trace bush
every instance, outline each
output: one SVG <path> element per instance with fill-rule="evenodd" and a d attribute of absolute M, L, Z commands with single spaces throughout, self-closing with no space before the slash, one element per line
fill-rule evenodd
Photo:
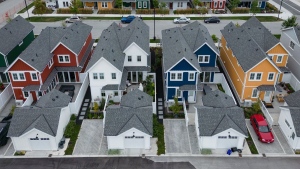
<path fill-rule="evenodd" d="M 277 8 L 273 5 L 271 3 L 267 2 L 266 7 L 267 8 L 265 8 L 267 12 L 271 12 L 278 13 L 279 12 Z"/>
<path fill-rule="evenodd" d="M 154 14 L 154 9 L 137 9 L 136 12 L 136 14 Z M 169 9 L 155 9 L 155 13 L 158 14 L 169 14 Z"/>
<path fill-rule="evenodd" d="M 250 119 L 250 117 L 254 114 L 260 114 L 264 115 L 263 114 L 261 110 L 258 102 L 255 103 L 254 104 L 253 102 L 252 107 L 248 107 L 244 108 L 244 114 L 246 119 Z"/>
<path fill-rule="evenodd" d="M 157 155 L 164 154 L 165 154 L 165 149 L 164 132 L 164 126 L 158 122 L 157 117 L 156 115 L 153 115 L 153 137 L 157 137 L 158 138 L 157 143 L 158 150 L 157 151 Z"/>
<path fill-rule="evenodd" d="M 52 14 L 53 13 L 52 9 L 48 8 L 46 8 L 46 11 L 42 14 Z M 36 14 L 35 8 L 32 12 L 34 14 Z"/>
<path fill-rule="evenodd" d="M 74 114 L 71 115 L 71 119 L 72 121 L 76 120 L 76 115 Z"/>
<path fill-rule="evenodd" d="M 119 9 L 115 8 L 113 9 L 108 9 L 100 10 L 99 9 L 98 14 L 131 14 L 131 10 L 125 9 Z"/>
<path fill-rule="evenodd" d="M 108 151 L 108 155 L 119 155 L 120 154 L 120 150 L 118 149 L 109 149 Z"/>
<path fill-rule="evenodd" d="M 105 99 L 103 98 L 102 97 L 100 107 L 99 108 L 101 111 L 104 110 L 105 103 Z"/>
<path fill-rule="evenodd" d="M 230 11 L 235 14 L 238 13 L 249 13 L 250 12 L 250 8 L 235 8 Z"/>
<path fill-rule="evenodd" d="M 75 121 L 70 121 L 67 126 L 65 130 L 64 135 L 67 139 L 68 138 L 72 137 L 73 133 L 74 135 L 74 130 L 76 125 Z"/>
<path fill-rule="evenodd" d="M 61 8 L 57 9 L 57 14 L 72 14 L 71 10 L 68 8 Z M 79 8 L 78 10 L 80 15 L 81 14 L 92 14 L 93 12 L 93 10 L 91 9 L 84 8 Z"/>
<path fill-rule="evenodd" d="M 225 93 L 225 91 L 222 86 L 221 84 L 217 84 L 218 89 L 224 93 Z"/>
<path fill-rule="evenodd" d="M 175 13 L 173 14 L 207 14 L 208 12 L 209 11 L 205 8 L 193 9 L 195 8 L 192 8 L 188 9 L 180 9 L 172 11 Z"/>
<path fill-rule="evenodd" d="M 214 42 L 215 43 L 219 42 L 218 41 L 218 39 L 216 35 L 214 34 L 210 36 L 212 37 L 212 39 Z"/>
<path fill-rule="evenodd" d="M 291 85 L 288 83 L 286 83 L 285 86 L 287 87 L 289 95 L 290 93 L 294 93 L 295 92 Z"/>

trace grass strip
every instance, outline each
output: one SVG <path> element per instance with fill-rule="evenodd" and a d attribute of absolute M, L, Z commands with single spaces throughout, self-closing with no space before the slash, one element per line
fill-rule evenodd
<path fill-rule="evenodd" d="M 66 138 L 70 138 L 70 139 L 67 149 L 65 151 L 65 155 L 72 155 L 74 149 L 79 133 L 81 126 L 82 125 L 77 125 L 75 121 L 76 121 L 76 116 L 74 120 L 74 117 L 71 117 L 71 119 L 67 126 L 65 130 L 64 135 Z"/>
<path fill-rule="evenodd" d="M 26 5 L 23 9 L 18 12 L 18 14 L 20 14 L 26 12 L 27 8 L 26 10 Z M 28 10 L 35 5 L 34 4 L 33 1 L 31 4 L 27 6 Z"/>
<path fill-rule="evenodd" d="M 164 132 L 164 128 L 163 124 L 159 123 L 157 119 L 157 116 L 155 115 L 153 115 L 153 137 L 154 137 L 158 138 L 157 143 L 158 150 L 157 151 L 157 155 L 164 154 L 165 154 L 165 149 Z"/>
<path fill-rule="evenodd" d="M 248 133 L 248 138 L 246 138 L 246 140 L 248 144 L 250 150 L 252 154 L 258 154 L 258 151 L 255 145 L 251 136 L 249 132 Z"/>

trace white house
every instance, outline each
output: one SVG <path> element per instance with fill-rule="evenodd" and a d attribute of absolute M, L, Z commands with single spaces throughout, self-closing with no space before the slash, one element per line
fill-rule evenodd
<path fill-rule="evenodd" d="M 15 109 L 14 113 L 7 136 L 11 137 L 14 148 L 16 151 L 20 151 L 25 150 L 25 151 L 44 150 L 58 150 L 58 145 L 63 136 L 64 130 L 69 121 L 70 117 L 70 112 L 69 103 L 71 99 L 69 96 L 55 89 L 52 90 L 52 91 L 41 97 L 38 101 L 35 106 L 31 107 L 24 107 Z"/>
<path fill-rule="evenodd" d="M 166 7 L 169 9 L 177 10 L 178 9 L 187 9 L 187 3 L 190 1 L 186 0 L 161 0 L 158 2 L 162 2 L 166 3 Z"/>
<path fill-rule="evenodd" d="M 130 92 L 123 96 L 119 107 L 114 106 L 107 108 L 104 118 L 104 136 L 107 136 L 108 149 L 123 149 L 132 148 L 151 149 L 150 139 L 153 134 L 153 124 L 152 101 L 152 96 L 149 95 L 137 89 Z"/>
<path fill-rule="evenodd" d="M 286 138 L 291 148 L 295 150 L 299 150 L 300 148 L 300 104 L 299 100 L 300 96 L 300 90 L 296 92 L 291 94 L 284 98 L 285 102 L 285 106 L 280 107 L 281 110 L 279 118 L 278 123 L 282 132 Z"/>
<path fill-rule="evenodd" d="M 196 111 L 195 118 L 195 126 L 198 140 L 198 144 L 200 149 L 229 149 L 233 147 L 237 147 L 239 149 L 243 149 L 245 140 L 248 136 L 243 109 L 236 106 L 232 98 L 228 95 L 218 90 L 207 93 L 202 99 L 204 106 L 195 107 Z"/>
<path fill-rule="evenodd" d="M 139 18 L 135 18 L 127 27 L 121 27 L 115 23 L 113 23 L 106 29 L 102 33 L 96 48 L 86 69 L 89 75 L 91 93 L 92 95 L 92 101 L 99 101 L 109 95 L 111 100 L 116 102 L 120 102 L 121 97 L 128 84 L 137 84 L 146 79 L 147 74 L 150 70 L 150 59 L 149 34 L 149 27 Z"/>

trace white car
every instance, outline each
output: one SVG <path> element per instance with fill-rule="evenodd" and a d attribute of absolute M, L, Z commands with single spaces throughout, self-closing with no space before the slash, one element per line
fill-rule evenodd
<path fill-rule="evenodd" d="M 72 23 L 77 21 L 81 21 L 81 19 L 77 16 L 71 16 L 70 18 L 66 18 L 65 22 L 68 23 Z"/>
<path fill-rule="evenodd" d="M 189 23 L 190 22 L 190 18 L 182 17 L 174 19 L 174 23 L 178 24 L 181 23 Z"/>

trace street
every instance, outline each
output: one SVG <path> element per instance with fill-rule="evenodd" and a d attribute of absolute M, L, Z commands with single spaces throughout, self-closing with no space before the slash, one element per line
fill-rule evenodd
<path fill-rule="evenodd" d="M 99 38 L 103 30 L 107 28 L 111 23 L 116 22 L 118 25 L 120 22 L 119 20 L 115 21 L 101 20 L 85 20 L 82 22 L 92 26 L 93 26 L 92 33 L 93 38 L 95 39 Z M 186 24 L 175 24 L 170 20 L 158 20 L 160 21 L 156 21 L 156 27 L 155 34 L 158 39 L 162 38 L 161 37 L 161 32 L 162 30 L 178 26 L 183 26 Z M 214 34 L 218 37 L 220 38 L 221 34 L 220 30 L 224 28 L 227 24 L 231 22 L 231 20 L 225 20 L 221 20 L 221 23 L 217 24 L 205 24 L 211 35 Z M 34 30 L 34 34 L 40 34 L 41 31 L 48 26 L 52 26 L 54 27 L 58 26 L 62 26 L 63 21 L 60 21 L 56 22 L 33 22 L 31 23 L 35 26 Z M 272 33 L 273 34 L 281 34 L 281 21 L 277 22 L 263 22 L 263 26 L 264 24 Z M 150 27 L 150 37 L 151 39 L 154 35 L 154 21 L 152 20 L 145 20 L 147 21 L 143 21 Z M 243 24 L 246 20 L 232 20 L 234 24 L 238 23 L 239 25 Z M 205 23 L 201 20 L 199 20 L 200 23 L 203 24 Z M 128 26 L 125 24 L 120 24 L 123 26 Z"/>

